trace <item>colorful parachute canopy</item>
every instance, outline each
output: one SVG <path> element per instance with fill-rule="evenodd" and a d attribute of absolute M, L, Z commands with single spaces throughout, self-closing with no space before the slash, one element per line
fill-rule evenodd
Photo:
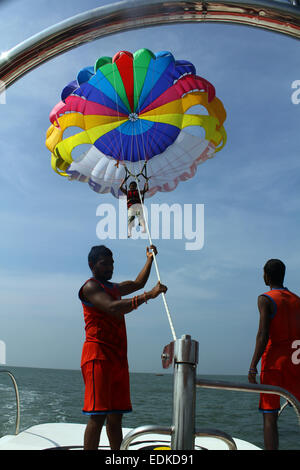
<path fill-rule="evenodd" d="M 51 165 L 56 172 L 73 180 L 87 182 L 93 190 L 99 193 L 111 192 L 116 198 L 123 194 L 119 189 L 121 183 L 126 174 L 125 165 L 131 174 L 139 174 L 146 161 L 148 178 L 150 176 L 148 197 L 159 191 L 172 191 L 179 183 L 193 177 L 199 164 L 214 156 L 226 143 L 226 134 L 223 124 L 227 116 L 221 101 L 215 96 L 215 89 L 208 81 L 196 75 L 195 66 L 186 60 L 175 60 L 170 52 L 162 51 L 155 54 L 146 49 L 141 49 L 132 54 L 126 51 L 120 51 L 112 58 L 103 56 L 97 60 L 94 67 L 86 67 L 79 72 L 76 80 L 72 81 L 63 89 L 60 102 L 55 106 L 50 114 L 51 125 L 47 132 L 46 145 L 51 152 Z M 198 113 L 190 114 L 189 109 L 196 106 Z"/>

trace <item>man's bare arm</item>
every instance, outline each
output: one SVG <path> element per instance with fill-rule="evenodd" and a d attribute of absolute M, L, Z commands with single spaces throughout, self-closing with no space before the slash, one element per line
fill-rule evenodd
<path fill-rule="evenodd" d="M 273 314 L 273 310 L 271 302 L 266 296 L 262 295 L 258 297 L 258 307 L 260 315 L 259 327 L 257 332 L 255 349 L 253 355 L 250 366 L 250 369 L 254 371 L 256 369 L 259 362 L 268 342 L 269 336 L 269 331 L 271 316 Z M 249 373 L 249 379 L 252 383 L 256 383 L 255 374 L 252 374 L 252 381 Z"/>
<path fill-rule="evenodd" d="M 145 286 L 150 274 L 151 269 L 153 260 L 153 255 L 147 246 L 147 260 L 143 268 L 134 281 L 130 280 L 122 282 L 118 284 L 119 289 L 122 296 L 128 295 L 141 289 Z M 154 251 L 155 255 L 157 254 L 156 248 L 152 245 L 150 248 Z"/>
<path fill-rule="evenodd" d="M 138 297 L 135 306 L 131 299 L 114 300 L 93 281 L 89 281 L 84 285 L 82 292 L 85 299 L 87 300 L 98 310 L 119 318 L 123 315 L 131 312 L 138 306 L 142 304 L 148 300 L 157 297 L 161 293 L 167 291 L 167 287 L 159 283 L 152 289 L 144 294 Z"/>

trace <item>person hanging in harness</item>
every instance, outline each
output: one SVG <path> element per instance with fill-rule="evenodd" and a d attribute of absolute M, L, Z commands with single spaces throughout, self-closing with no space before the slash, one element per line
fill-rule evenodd
<path fill-rule="evenodd" d="M 123 186 L 126 180 L 125 178 L 121 184 L 120 189 L 127 197 L 128 221 L 128 237 L 130 238 L 132 233 L 132 229 L 134 225 L 135 218 L 139 219 L 138 220 L 138 224 L 142 227 L 142 233 L 145 233 L 145 222 L 143 214 L 143 210 L 142 205 L 144 201 L 144 194 L 149 190 L 147 180 L 143 189 L 139 194 L 136 181 L 132 181 L 129 186 L 129 191 Z M 142 200 L 139 198 L 141 193 Z"/>

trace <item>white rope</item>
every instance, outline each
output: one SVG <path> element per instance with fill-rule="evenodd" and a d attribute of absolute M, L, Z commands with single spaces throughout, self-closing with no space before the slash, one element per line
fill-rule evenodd
<path fill-rule="evenodd" d="M 144 220 L 147 233 L 150 245 L 153 245 L 150 233 L 147 219 L 145 215 L 144 206 L 143 202 L 142 201 L 142 196 L 140 190 L 137 176 L 135 176 L 136 181 L 140 199 L 142 207 Z M 162 292 L 162 296 L 169 323 L 174 341 L 176 341 L 176 335 L 172 320 L 164 292 Z M 157 262 L 155 253 L 153 251 L 153 258 L 155 266 L 157 277 L 159 282 L 161 282 L 161 280 Z"/>
<path fill-rule="evenodd" d="M 142 208 L 145 225 L 150 245 L 153 245 L 149 229 L 148 223 L 144 209 L 144 205 L 139 185 L 139 181 L 137 175 L 131 175 L 135 178 L 137 185 L 138 191 Z M 176 336 L 175 331 L 172 320 L 167 303 L 166 298 L 164 293 L 162 291 L 162 297 L 166 312 L 174 341 L 176 341 Z M 155 254 L 153 250 L 153 258 L 157 276 L 159 283 L 161 280 L 157 262 Z M 142 142 L 144 153 L 144 158 L 146 155 L 144 139 L 144 134 L 140 127 L 141 133 Z M 136 94 L 138 97 L 138 108 L 139 106 L 139 97 L 137 92 L 136 85 L 135 74 L 134 76 L 134 83 Z M 141 161 L 139 158 L 138 164 L 140 168 L 139 171 L 140 175 L 143 171 L 141 168 Z M 136 137 L 136 134 L 133 135 Z M 152 94 L 152 89 L 151 92 Z M 141 127 L 141 122 L 140 125 Z"/>

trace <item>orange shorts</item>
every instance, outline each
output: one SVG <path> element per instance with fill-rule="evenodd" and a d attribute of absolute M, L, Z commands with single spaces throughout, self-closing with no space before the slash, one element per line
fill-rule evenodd
<path fill-rule="evenodd" d="M 261 384 L 269 385 L 273 385 L 284 389 L 293 395 L 300 401 L 300 384 L 298 368 L 292 367 L 284 367 L 283 370 L 275 370 L 269 369 L 261 372 L 260 379 Z M 280 396 L 272 394 L 265 394 L 260 394 L 259 410 L 266 413 L 271 412 L 276 412 L 280 410 Z"/>
<path fill-rule="evenodd" d="M 114 413 L 124 413 L 132 411 L 130 395 L 129 373 L 127 360 L 120 361 L 100 360 L 92 360 L 82 365 L 81 369 L 85 385 L 84 405 L 82 412 L 85 414 L 92 415 Z"/>

